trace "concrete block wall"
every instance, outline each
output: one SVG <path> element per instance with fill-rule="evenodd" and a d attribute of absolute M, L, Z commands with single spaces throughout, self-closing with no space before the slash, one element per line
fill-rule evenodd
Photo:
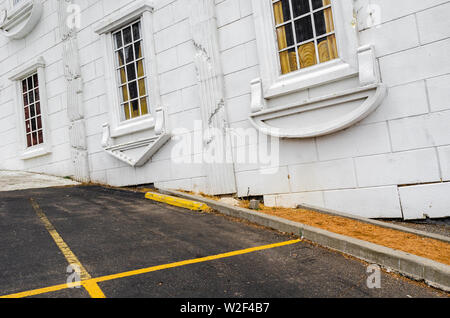
<path fill-rule="evenodd" d="M 65 101 L 65 81 L 63 71 L 61 48 L 59 44 L 59 36 L 57 26 L 57 9 L 55 1 L 44 0 L 42 18 L 43 23 L 39 23 L 36 27 L 25 39 L 17 40 L 9 40 L 0 34 L 0 169 L 17 170 L 25 170 L 35 172 L 41 172 L 61 176 L 70 176 L 73 172 L 70 156 L 69 140 L 67 128 L 68 124 Z M 19 157 L 21 150 L 19 143 L 22 132 L 18 129 L 18 112 L 23 111 L 21 105 L 17 105 L 15 101 L 15 84 L 8 79 L 11 71 L 39 56 L 43 57 L 46 63 L 45 72 L 48 101 L 47 109 L 48 113 L 48 126 L 52 147 L 50 155 L 22 161 Z M 7 0 L 0 1 L 0 7 L 6 7 Z"/>
<path fill-rule="evenodd" d="M 379 6 L 381 13 L 381 24 L 359 31 L 360 44 L 374 44 L 383 82 L 389 87 L 389 95 L 377 110 L 357 125 L 329 136 L 300 140 L 280 140 L 279 170 L 273 174 L 264 174 L 257 165 L 235 163 L 239 196 L 252 195 L 264 195 L 266 205 L 294 207 L 301 202 L 371 217 L 391 217 L 422 218 L 426 216 L 450 216 L 450 208 L 448 192 L 450 156 L 450 60 L 448 56 L 450 41 L 450 30 L 449 26 L 450 2 L 442 0 L 421 1 L 417 0 L 400 1 L 371 0 L 370 4 Z M 250 128 L 247 118 L 249 110 L 250 87 L 243 84 L 259 76 L 253 25 L 248 1 L 225 0 L 216 2 L 220 24 L 222 62 L 224 66 L 228 109 L 232 128 Z M 322 95 L 324 90 L 320 87 L 308 91 L 309 96 Z M 248 143 L 237 147 L 246 147 L 258 152 L 258 145 Z M 330 90 L 340 89 L 337 83 Z"/>
<path fill-rule="evenodd" d="M 102 44 L 99 37 L 94 31 L 95 25 L 106 16 L 131 4 L 135 1 L 115 1 L 101 0 L 99 1 L 74 1 L 82 7 L 82 26 L 78 33 L 83 79 L 87 89 L 84 93 L 84 104 L 86 116 L 87 136 L 91 178 L 93 182 L 104 183 L 117 186 L 152 183 L 166 187 L 189 190 L 204 191 L 206 182 L 202 164 L 195 158 L 199 153 L 181 154 L 187 158 L 179 158 L 174 148 L 177 143 L 177 139 L 170 140 L 145 166 L 133 168 L 110 156 L 101 149 L 102 124 L 108 122 L 108 103 L 104 78 L 104 60 Z M 200 104 L 197 85 L 197 74 L 193 63 L 194 51 L 190 29 L 188 1 L 178 0 L 162 0 L 154 2 L 154 43 L 156 52 L 157 76 L 159 82 L 162 105 L 153 105 L 154 107 L 163 106 L 167 113 L 169 127 L 177 134 L 178 138 L 192 138 L 195 127 L 194 122 L 201 119 L 199 108 Z"/>
<path fill-rule="evenodd" d="M 260 140 L 240 140 L 232 145 L 238 196 L 263 195 L 267 205 L 293 206 L 306 203 L 370 217 L 396 217 L 415 218 L 450 215 L 448 197 L 450 174 L 450 43 L 450 2 L 443 0 L 369 0 L 370 4 L 380 6 L 381 24 L 359 31 L 360 44 L 374 44 L 383 82 L 389 87 L 389 94 L 377 110 L 358 124 L 338 133 L 318 138 L 279 140 L 276 167 L 236 160 L 240 150 L 252 154 L 262 148 Z M 65 176 L 72 174 L 68 139 L 63 70 L 61 60 L 61 49 L 58 43 L 56 7 L 55 1 L 45 0 L 43 19 L 36 29 L 23 41 L 8 41 L 0 35 L 0 169 L 23 169 Z M 207 179 L 199 152 L 177 155 L 177 139 L 170 140 L 144 167 L 132 168 L 108 155 L 101 148 L 102 124 L 108 122 L 108 98 L 105 85 L 105 58 L 99 36 L 94 31 L 95 25 L 106 16 L 134 2 L 130 0 L 74 0 L 82 9 L 81 27 L 78 31 L 79 54 L 84 85 L 83 98 L 91 181 L 117 186 L 150 183 L 169 188 L 202 191 L 206 188 Z M 162 106 L 166 109 L 169 127 L 181 133 L 180 138 L 192 138 L 200 129 L 193 123 L 201 118 L 198 80 L 194 62 L 194 49 L 189 20 L 190 9 L 188 0 L 154 0 L 154 40 Z M 249 129 L 250 96 L 250 81 L 260 76 L 253 12 L 250 0 L 214 0 L 216 7 L 221 65 L 224 76 L 227 116 L 232 129 Z M 18 160 L 16 118 L 12 87 L 6 77 L 11 69 L 37 55 L 43 55 L 47 63 L 46 73 L 53 151 L 51 155 L 26 161 Z M 354 86 L 351 79 L 297 93 L 298 98 L 319 96 Z"/>

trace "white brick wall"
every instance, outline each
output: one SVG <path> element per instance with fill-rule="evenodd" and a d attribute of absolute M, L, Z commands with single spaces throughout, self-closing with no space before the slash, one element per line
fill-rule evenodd
<path fill-rule="evenodd" d="M 446 0 L 370 0 L 371 5 L 378 5 L 381 10 L 381 24 L 361 31 L 359 35 L 360 45 L 374 44 L 382 80 L 389 88 L 388 96 L 377 110 L 355 126 L 329 136 L 299 140 L 280 140 L 278 169 L 273 173 L 261 173 L 259 164 L 235 162 L 238 195 L 264 195 L 267 205 L 294 206 L 298 203 L 308 203 L 371 217 L 401 217 L 400 201 L 407 215 L 423 217 L 422 208 L 436 202 L 426 209 L 427 214 L 442 213 L 442 206 L 449 203 L 438 199 L 448 189 L 447 184 L 423 187 L 419 184 L 450 181 L 450 19 L 450 2 Z M 25 40 L 9 41 L 0 35 L 0 169 L 26 169 L 65 176 L 72 173 L 68 143 L 65 87 L 55 4 L 49 0 L 45 0 L 43 20 Z M 176 142 L 171 140 L 142 168 L 132 168 L 106 154 L 101 148 L 101 125 L 109 120 L 109 98 L 106 94 L 105 75 L 105 59 L 100 38 L 93 30 L 97 22 L 134 1 L 132 0 L 74 0 L 82 9 L 82 25 L 78 33 L 78 42 L 84 88 L 83 97 L 91 177 L 93 181 L 115 185 L 137 184 L 154 182 L 158 185 L 200 191 L 207 189 L 204 167 L 200 164 L 174 164 L 171 158 Z M 193 63 L 194 51 L 189 16 L 191 8 L 188 0 L 154 0 L 154 41 L 156 52 L 157 77 L 160 87 L 162 105 L 167 111 L 170 128 L 184 128 L 190 138 L 194 121 L 201 118 L 197 72 Z M 250 0 L 215 0 L 221 64 L 223 73 L 227 115 L 232 128 L 251 128 L 248 118 L 250 108 L 250 81 L 261 76 Z M 12 99 L 14 89 L 6 77 L 13 68 L 41 54 L 47 62 L 46 72 L 48 93 L 49 124 L 53 144 L 52 155 L 25 161 L 18 159 L 16 117 L 17 106 Z M 296 98 L 318 97 L 357 85 L 357 79 L 347 80 L 298 92 Z M 239 148 L 258 152 L 257 144 L 242 141 L 234 147 L 234 159 Z M 270 106 L 284 103 L 291 95 L 268 101 Z M 197 159 L 200 154 L 196 153 L 190 159 Z"/>

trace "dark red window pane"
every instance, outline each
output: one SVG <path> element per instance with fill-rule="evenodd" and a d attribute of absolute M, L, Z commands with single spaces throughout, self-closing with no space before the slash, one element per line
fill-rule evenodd
<path fill-rule="evenodd" d="M 27 134 L 27 146 L 30 147 L 32 146 L 31 134 Z"/>
<path fill-rule="evenodd" d="M 43 142 L 43 132 L 41 129 L 38 133 L 39 144 L 42 144 Z"/>
<path fill-rule="evenodd" d="M 32 135 L 32 137 L 33 145 L 37 145 L 38 143 L 37 132 L 33 132 Z"/>
<path fill-rule="evenodd" d="M 29 98 L 30 105 L 32 103 L 34 103 L 34 95 L 32 91 L 30 91 L 28 96 Z"/>
<path fill-rule="evenodd" d="M 39 115 L 41 114 L 40 104 L 38 101 L 35 105 L 36 114 Z"/>
<path fill-rule="evenodd" d="M 26 122 L 26 132 L 29 133 L 31 132 L 31 124 L 29 120 L 27 121 Z"/>
<path fill-rule="evenodd" d="M 28 81 L 24 80 L 22 82 L 22 89 L 23 91 L 21 92 L 25 93 L 27 90 L 27 82 Z"/>
<path fill-rule="evenodd" d="M 35 101 L 39 101 L 40 100 L 39 89 L 35 89 L 34 93 L 35 95 Z"/>
<path fill-rule="evenodd" d="M 35 106 L 33 105 L 31 105 L 30 108 L 31 117 L 35 117 L 36 113 L 35 112 Z"/>
<path fill-rule="evenodd" d="M 38 87 L 39 85 L 38 79 L 38 75 L 36 73 L 33 77 L 34 87 Z"/>
<path fill-rule="evenodd" d="M 42 123 L 41 116 L 40 116 L 38 117 L 37 118 L 37 127 L 38 129 L 42 129 Z"/>
<path fill-rule="evenodd" d="M 30 118 L 29 107 L 25 107 L 25 119 L 28 120 Z"/>
<path fill-rule="evenodd" d="M 30 77 L 27 79 L 28 83 L 28 90 L 29 90 L 33 88 L 33 84 L 32 77 Z"/>
<path fill-rule="evenodd" d="M 24 94 L 23 97 L 24 102 L 24 106 L 27 106 L 28 104 L 28 94 Z"/>

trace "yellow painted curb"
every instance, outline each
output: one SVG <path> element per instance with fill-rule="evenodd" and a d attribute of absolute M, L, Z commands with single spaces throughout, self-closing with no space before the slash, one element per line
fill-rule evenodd
<path fill-rule="evenodd" d="M 159 202 L 165 203 L 171 205 L 184 208 L 195 211 L 202 211 L 206 212 L 211 210 L 206 204 L 199 202 L 189 200 L 177 197 L 159 194 L 157 193 L 148 192 L 145 194 L 145 198 Z"/>

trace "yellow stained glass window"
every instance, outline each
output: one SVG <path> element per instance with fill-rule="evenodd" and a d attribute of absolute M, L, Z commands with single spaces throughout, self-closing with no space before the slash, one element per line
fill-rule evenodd
<path fill-rule="evenodd" d="M 331 0 L 272 0 L 275 26 L 281 70 L 282 75 L 301 69 L 338 58 L 338 53 L 332 9 Z"/>
<path fill-rule="evenodd" d="M 121 106 L 122 120 L 128 120 L 149 114 L 148 103 L 148 88 L 146 84 L 147 77 L 145 67 L 145 59 L 143 49 L 143 43 L 140 20 L 130 24 L 113 33 L 114 44 L 115 48 L 116 64 L 117 73 L 119 84 L 119 91 Z"/>

